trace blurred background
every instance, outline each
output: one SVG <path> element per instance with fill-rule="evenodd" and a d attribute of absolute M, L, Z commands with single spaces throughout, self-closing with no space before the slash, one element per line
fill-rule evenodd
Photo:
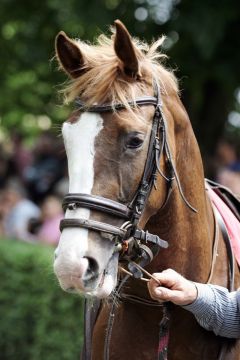
<path fill-rule="evenodd" d="M 0 269 L 1 273 L 0 308 L 0 349 L 1 359 L 58 359 L 79 359 L 82 329 L 81 300 L 73 296 L 65 295 L 59 290 L 52 272 L 52 255 L 59 238 L 58 223 L 62 216 L 61 198 L 68 190 L 66 160 L 60 133 L 61 125 L 71 111 L 71 107 L 63 106 L 58 91 L 66 78 L 64 74 L 58 72 L 54 56 L 54 40 L 57 33 L 62 29 L 71 37 L 92 41 L 102 32 L 109 32 L 109 27 L 117 17 L 123 21 L 132 35 L 150 41 L 166 34 L 163 50 L 169 57 L 168 66 L 173 68 L 180 81 L 181 97 L 190 117 L 202 154 L 206 176 L 219 181 L 229 187 L 236 193 L 240 193 L 240 11 L 239 0 L 69 0 L 64 2 L 60 0 L 21 0 L 0 0 L 0 51 L 1 55 L 0 66 L 0 231 Z"/>

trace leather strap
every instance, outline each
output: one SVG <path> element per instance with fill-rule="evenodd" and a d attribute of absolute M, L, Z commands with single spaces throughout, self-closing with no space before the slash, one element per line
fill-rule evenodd
<path fill-rule="evenodd" d="M 113 235 L 113 241 L 116 235 L 120 241 L 125 240 L 128 234 L 128 229 L 123 227 L 121 228 L 116 226 L 101 222 L 89 219 L 78 218 L 74 218 L 70 219 L 69 218 L 60 220 L 60 231 L 66 228 L 70 228 L 79 227 L 86 228 L 94 231 L 103 232 Z M 146 243 L 151 243 L 158 246 L 158 248 L 168 248 L 169 245 L 167 241 L 163 240 L 156 235 L 152 234 L 147 231 L 139 230 L 141 229 L 136 229 L 132 236 L 137 240 L 143 241 Z"/>
<path fill-rule="evenodd" d="M 75 194 L 76 193 L 68 193 L 64 198 L 62 206 L 65 212 L 69 208 L 80 207 L 87 208 L 103 212 L 125 219 L 130 219 L 132 211 L 125 205 L 110 199 L 95 195 L 79 193 Z"/>
<path fill-rule="evenodd" d="M 144 241 L 146 243 L 150 242 L 151 243 L 157 245 L 161 248 L 168 248 L 169 246 L 168 242 L 162 239 L 158 236 L 150 233 L 148 231 L 144 231 L 139 229 L 136 229 L 133 235 L 134 238 L 140 240 Z"/>
<path fill-rule="evenodd" d="M 101 222 L 89 219 L 82 219 L 84 218 L 74 219 L 76 218 L 71 219 L 67 218 L 69 219 L 62 219 L 60 222 L 60 231 L 61 231 L 66 228 L 82 227 L 85 228 L 96 231 L 104 232 L 110 234 L 118 236 L 123 239 L 126 235 L 126 230 L 119 228 L 119 227 L 108 224 Z"/>
<path fill-rule="evenodd" d="M 101 304 L 101 300 L 95 297 L 93 302 L 92 300 L 86 298 L 84 302 L 84 341 L 81 356 L 81 360 L 91 360 L 92 337 L 92 332 L 97 319 Z"/>
<path fill-rule="evenodd" d="M 223 238 L 224 241 L 226 246 L 228 259 L 229 261 L 229 290 L 230 292 L 235 290 L 234 287 L 235 278 L 234 265 L 234 256 L 231 243 L 230 237 L 228 233 L 227 228 L 221 214 L 220 213 L 216 207 L 216 211 L 217 221 L 219 225 L 222 232 Z M 225 341 L 221 344 L 218 356 L 218 360 L 224 360 L 228 351 L 229 347 L 229 343 L 227 340 L 223 340 Z"/>
<path fill-rule="evenodd" d="M 129 294 L 121 292 L 120 297 L 122 299 L 131 302 L 136 303 L 147 306 L 156 307 L 163 307 L 163 303 L 157 302 L 159 301 L 150 300 L 137 296 L 138 295 Z"/>
<path fill-rule="evenodd" d="M 229 262 L 229 290 L 230 292 L 234 291 L 234 279 L 235 281 L 234 274 L 234 256 L 233 252 L 229 235 L 224 221 L 221 214 L 220 213 L 216 207 L 216 214 L 217 220 L 221 230 L 225 244 L 227 252 L 227 254 Z"/>
<path fill-rule="evenodd" d="M 116 110 L 126 109 L 126 106 L 122 103 L 110 104 L 96 105 L 89 107 L 86 106 L 80 99 L 81 98 L 76 98 L 75 104 L 76 104 L 78 109 L 84 111 L 101 113 L 102 112 L 112 112 Z M 128 104 L 131 107 L 135 107 L 136 105 L 141 106 L 150 105 L 154 105 L 156 106 L 158 102 L 156 97 L 150 96 L 144 96 L 140 97 L 135 99 L 137 100 L 133 101 L 129 101 Z"/>
<path fill-rule="evenodd" d="M 213 246 L 212 257 L 212 261 L 211 268 L 207 283 L 211 283 L 217 257 L 219 241 L 219 225 L 217 220 L 217 216 L 215 208 L 212 203 L 213 216 L 214 218 L 214 237 Z"/>

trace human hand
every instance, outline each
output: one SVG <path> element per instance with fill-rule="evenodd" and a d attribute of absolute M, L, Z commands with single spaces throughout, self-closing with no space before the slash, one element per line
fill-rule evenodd
<path fill-rule="evenodd" d="M 148 287 L 150 295 L 154 300 L 161 301 L 170 301 L 177 305 L 187 305 L 195 301 L 197 297 L 197 289 L 196 285 L 192 282 L 186 279 L 178 273 L 171 269 L 167 269 L 160 273 L 154 273 L 153 276 L 160 281 L 158 283 L 152 279 L 148 282 Z"/>

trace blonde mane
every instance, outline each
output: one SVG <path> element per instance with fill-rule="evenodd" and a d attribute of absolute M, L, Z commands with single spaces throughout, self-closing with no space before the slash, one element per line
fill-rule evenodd
<path fill-rule="evenodd" d="M 86 61 L 87 67 L 87 71 L 77 78 L 71 80 L 62 91 L 64 96 L 65 103 L 72 102 L 78 95 L 84 103 L 88 106 L 98 103 L 112 102 L 112 104 L 122 102 L 128 109 L 128 101 L 135 101 L 136 97 L 140 95 L 150 95 L 149 90 L 153 83 L 153 78 L 157 79 L 160 85 L 162 93 L 170 94 L 178 92 L 178 85 L 177 80 L 172 71 L 169 70 L 159 62 L 167 56 L 158 51 L 164 40 L 163 36 L 151 45 L 134 38 L 132 40 L 135 47 L 139 63 L 141 75 L 141 79 L 137 81 L 130 81 L 120 74 L 119 60 L 114 51 L 114 36 L 108 37 L 104 35 L 100 35 L 97 39 L 96 44 L 90 45 L 85 42 L 79 40 L 75 40 L 75 44 L 79 47 Z"/>

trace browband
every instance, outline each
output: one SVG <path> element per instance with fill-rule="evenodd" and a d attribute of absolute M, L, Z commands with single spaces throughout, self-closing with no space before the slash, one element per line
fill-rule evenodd
<path fill-rule="evenodd" d="M 99 112 L 97 113 L 106 112 L 111 112 L 115 110 L 127 109 L 126 108 L 126 106 L 122 103 L 110 104 L 94 105 L 90 107 L 88 107 L 79 99 L 81 98 L 76 98 L 75 103 L 77 107 L 77 109 L 86 111 L 91 112 Z M 152 105 L 157 106 L 158 102 L 157 98 L 152 96 L 144 96 L 140 97 L 135 99 L 137 100 L 133 101 L 129 101 L 128 104 L 131 107 L 135 107 L 136 105 L 141 106 L 148 105 Z"/>

